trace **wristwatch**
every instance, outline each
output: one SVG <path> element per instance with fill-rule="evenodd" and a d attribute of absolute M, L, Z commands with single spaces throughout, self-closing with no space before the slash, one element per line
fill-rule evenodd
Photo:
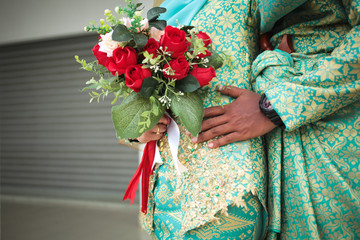
<path fill-rule="evenodd" d="M 272 105 L 265 94 L 262 94 L 259 102 L 259 106 L 262 113 L 267 117 L 276 125 L 282 128 L 286 127 L 285 126 L 282 120 L 275 110 L 273 109 Z"/>

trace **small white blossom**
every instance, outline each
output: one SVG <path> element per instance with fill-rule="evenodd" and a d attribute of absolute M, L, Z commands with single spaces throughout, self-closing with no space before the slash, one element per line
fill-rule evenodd
<path fill-rule="evenodd" d="M 115 6 L 115 12 L 118 13 L 120 9 L 119 9 L 118 5 L 116 8 Z"/>
<path fill-rule="evenodd" d="M 105 9 L 104 12 L 105 15 L 111 13 L 111 10 L 107 9 Z"/>
<path fill-rule="evenodd" d="M 166 96 L 162 96 L 162 97 L 158 99 L 161 103 L 165 105 L 170 106 L 171 100 L 170 98 Z"/>
<path fill-rule="evenodd" d="M 137 16 L 142 16 L 143 12 L 144 11 L 136 11 L 135 14 Z"/>

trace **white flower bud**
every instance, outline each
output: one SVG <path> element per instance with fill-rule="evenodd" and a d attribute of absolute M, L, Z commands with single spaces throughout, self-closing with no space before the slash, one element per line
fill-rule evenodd
<path fill-rule="evenodd" d="M 136 11 L 135 14 L 137 16 L 142 16 L 143 11 Z"/>
<path fill-rule="evenodd" d="M 118 5 L 116 8 L 115 6 L 115 12 L 118 13 L 120 9 L 119 9 Z"/>
<path fill-rule="evenodd" d="M 105 15 L 111 13 L 111 10 L 107 9 L 104 11 L 104 13 Z"/>

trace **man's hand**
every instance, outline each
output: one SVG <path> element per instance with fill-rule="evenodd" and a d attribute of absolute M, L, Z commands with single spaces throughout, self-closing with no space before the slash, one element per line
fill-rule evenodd
<path fill-rule="evenodd" d="M 235 100 L 229 104 L 222 106 L 212 107 L 205 109 L 204 119 L 202 125 L 201 133 L 197 137 L 193 137 L 192 140 L 195 143 L 203 142 L 221 136 L 221 137 L 207 144 L 209 148 L 214 148 L 238 141 L 241 141 L 261 136 L 269 132 L 277 126 L 273 123 L 261 112 L 259 107 L 260 95 L 247 89 L 242 89 L 235 87 L 222 87 L 219 91 L 223 94 L 235 98 Z"/>

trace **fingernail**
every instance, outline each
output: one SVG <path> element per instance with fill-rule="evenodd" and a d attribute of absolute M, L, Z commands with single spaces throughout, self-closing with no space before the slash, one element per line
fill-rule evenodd
<path fill-rule="evenodd" d="M 213 148 L 214 147 L 214 143 L 209 143 L 208 146 L 209 148 Z"/>
<path fill-rule="evenodd" d="M 198 138 L 196 137 L 194 137 L 190 140 L 194 143 L 197 142 Z"/>
<path fill-rule="evenodd" d="M 185 130 L 186 135 L 191 135 L 191 133 L 187 130 Z"/>

